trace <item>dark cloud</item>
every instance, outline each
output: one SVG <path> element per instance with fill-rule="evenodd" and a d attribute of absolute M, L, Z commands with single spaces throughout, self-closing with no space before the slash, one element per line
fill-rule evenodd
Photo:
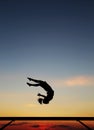
<path fill-rule="evenodd" d="M 65 125 L 56 125 L 52 126 L 53 128 L 57 127 L 61 127 L 66 128 L 66 127 L 69 128 L 69 126 Z"/>
<path fill-rule="evenodd" d="M 18 123 L 14 124 L 16 123 L 14 123 L 9 126 L 21 126 L 29 123 L 27 122 L 22 122 Z"/>
<path fill-rule="evenodd" d="M 41 127 L 37 124 L 34 125 L 32 125 L 29 127 L 37 128 Z"/>
<path fill-rule="evenodd" d="M 48 128 L 45 129 L 48 130 L 51 128 L 57 128 L 55 129 L 64 128 L 70 128 L 70 126 L 64 125 L 60 124 L 62 125 L 54 125 Z"/>

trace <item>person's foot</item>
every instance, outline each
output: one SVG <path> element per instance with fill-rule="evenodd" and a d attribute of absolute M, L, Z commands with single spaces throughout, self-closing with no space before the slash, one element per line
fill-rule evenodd
<path fill-rule="evenodd" d="M 28 80 L 31 81 L 31 78 L 27 77 Z"/>
<path fill-rule="evenodd" d="M 38 92 L 37 96 L 41 96 L 40 92 L 39 94 Z"/>
<path fill-rule="evenodd" d="M 27 82 L 27 84 L 30 88 L 31 84 Z"/>

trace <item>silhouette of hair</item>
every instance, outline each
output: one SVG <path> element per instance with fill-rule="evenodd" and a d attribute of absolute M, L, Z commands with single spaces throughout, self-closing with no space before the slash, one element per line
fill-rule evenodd
<path fill-rule="evenodd" d="M 38 101 L 41 105 L 43 101 L 43 99 L 41 98 L 39 98 Z"/>
<path fill-rule="evenodd" d="M 46 104 L 50 103 L 49 102 L 48 100 L 44 99 L 43 98 L 43 103 Z"/>

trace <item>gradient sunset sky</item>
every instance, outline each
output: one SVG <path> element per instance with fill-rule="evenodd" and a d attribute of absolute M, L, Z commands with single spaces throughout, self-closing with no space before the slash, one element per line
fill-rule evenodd
<path fill-rule="evenodd" d="M 0 116 L 94 116 L 94 0 L 0 0 Z M 37 93 L 47 94 L 42 88 L 36 88 L 32 87 L 30 88 L 26 85 L 27 77 L 30 77 L 46 81 L 51 85 L 55 92 L 55 95 L 52 101 L 47 105 L 40 105 L 37 101 Z"/>

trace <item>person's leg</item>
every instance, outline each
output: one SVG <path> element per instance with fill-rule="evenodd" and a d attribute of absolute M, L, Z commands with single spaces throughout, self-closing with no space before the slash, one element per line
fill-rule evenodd
<path fill-rule="evenodd" d="M 38 80 L 31 78 L 28 77 L 27 79 L 31 80 L 29 81 L 35 81 L 33 82 L 40 83 L 41 81 L 42 80 Z"/>
<path fill-rule="evenodd" d="M 40 85 L 38 84 L 32 84 L 27 82 L 27 85 L 30 86 L 38 87 Z"/>

